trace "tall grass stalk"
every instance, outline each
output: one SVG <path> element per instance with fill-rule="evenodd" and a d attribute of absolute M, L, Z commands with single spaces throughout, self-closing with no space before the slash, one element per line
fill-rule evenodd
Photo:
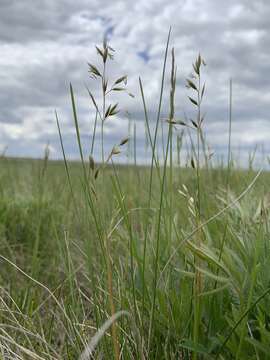
<path fill-rule="evenodd" d="M 151 147 L 151 158 L 150 175 L 148 197 L 147 206 L 150 210 L 152 199 L 153 178 L 154 164 L 159 176 L 159 165 L 156 153 L 157 137 L 160 119 L 161 108 L 162 104 L 163 94 L 164 88 L 165 74 L 167 59 L 169 45 L 171 32 L 171 28 L 170 28 L 167 40 L 165 51 L 161 81 L 160 95 L 158 107 L 157 117 L 155 127 L 154 135 L 152 139 L 148 115 L 144 94 L 142 82 L 141 78 L 139 78 L 140 91 L 141 93 L 143 104 L 145 120 L 146 126 Z M 147 240 L 149 220 L 148 219 L 144 231 L 143 254 L 142 282 L 143 283 L 142 298 L 142 307 L 144 310 L 146 288 L 145 279 L 146 254 L 147 252 Z M 150 341 L 149 344 L 150 347 Z"/>
<path fill-rule="evenodd" d="M 172 123 L 174 116 L 174 99 L 176 83 L 176 74 L 175 65 L 174 48 L 172 51 L 172 58 L 171 81 L 170 104 L 170 113 L 168 121 L 169 123 L 169 129 L 167 137 L 165 157 L 164 161 L 162 179 L 160 194 L 159 207 L 158 212 L 156 240 L 155 250 L 154 265 L 154 275 L 152 301 L 150 320 L 148 340 L 148 354 L 150 353 L 150 349 L 152 337 L 152 333 L 153 325 L 155 320 L 156 302 L 156 296 L 158 280 L 158 267 L 159 261 L 160 241 L 161 229 L 162 215 L 163 203 L 165 195 L 165 188 L 167 169 L 167 164 L 169 157 L 169 152 L 171 137 L 172 127 Z"/>
<path fill-rule="evenodd" d="M 96 135 L 97 122 L 98 116 L 98 112 L 96 109 L 95 116 L 93 131 L 91 146 L 90 155 L 93 156 L 94 150 L 95 141 Z"/>
<path fill-rule="evenodd" d="M 134 151 L 133 149 L 134 153 L 134 165 L 136 168 L 137 164 L 137 135 L 136 128 L 136 124 L 134 121 L 133 128 L 133 141 Z"/>
<path fill-rule="evenodd" d="M 190 79 L 187 79 L 187 87 L 195 91 L 196 99 L 189 97 L 190 102 L 197 108 L 196 120 L 190 120 L 196 131 L 197 143 L 197 149 L 196 164 L 193 158 L 191 165 L 196 168 L 196 179 L 197 183 L 196 194 L 196 227 L 199 229 L 202 221 L 201 216 L 201 167 L 200 160 L 201 152 L 202 125 L 203 119 L 201 116 L 201 105 L 205 90 L 205 83 L 201 88 L 201 67 L 206 64 L 199 53 L 198 57 L 193 65 L 194 74 L 192 74 Z M 203 283 L 201 271 L 198 271 L 198 267 L 200 268 L 201 264 L 200 260 L 195 256 L 194 260 L 195 272 L 194 285 L 193 289 L 194 303 L 194 314 L 193 337 L 194 344 L 198 343 L 200 331 L 201 317 L 201 299 L 200 295 L 203 288 Z M 196 246 L 201 249 L 203 233 L 199 230 L 198 230 L 196 234 Z M 193 359 L 197 360 L 197 352 L 193 352 Z M 193 81 L 197 79 L 197 84 Z"/>
<path fill-rule="evenodd" d="M 232 88 L 233 82 L 232 84 L 232 79 L 230 79 L 229 84 L 229 118 L 228 139 L 228 148 L 227 159 L 226 180 L 226 203 L 228 204 L 230 200 L 229 195 L 230 187 L 229 189 L 230 184 L 231 162 L 231 139 L 232 133 L 231 135 L 232 129 Z M 229 215 L 228 213 L 226 214 L 224 230 L 220 247 L 218 258 L 219 261 L 221 261 L 227 234 L 229 222 Z M 208 328 L 208 332 L 210 326 L 213 319 L 209 319 Z M 218 285 L 218 284 L 217 280 L 216 282 L 215 280 L 214 289 L 216 289 Z M 213 307 L 213 303 L 217 300 L 215 298 L 211 299 L 211 301 Z M 219 274 L 220 269 L 218 268 L 216 272 L 217 277 Z"/>
<path fill-rule="evenodd" d="M 107 56 L 105 56 L 105 55 L 108 50 L 105 38 L 104 40 L 103 47 L 104 52 L 103 63 L 103 69 L 101 78 L 102 94 L 102 111 L 101 130 L 101 141 L 102 161 L 103 165 L 105 160 L 104 149 L 104 124 L 106 116 L 105 117 L 106 105 L 106 87 L 107 89 L 106 80 L 106 66 Z"/>
<path fill-rule="evenodd" d="M 151 202 L 153 184 L 153 174 L 155 159 L 155 155 L 157 143 L 158 131 L 160 124 L 160 117 L 162 105 L 164 87 L 165 75 L 166 65 L 167 61 L 167 57 L 170 39 L 171 33 L 171 28 L 170 28 L 167 40 L 165 52 L 164 59 L 162 74 L 161 84 L 159 101 L 157 115 L 154 134 L 153 143 L 152 153 L 151 162 L 150 172 L 149 191 L 149 202 Z"/>
<path fill-rule="evenodd" d="M 90 188 L 89 190 L 88 180 L 83 154 L 77 114 L 74 96 L 72 85 L 70 85 L 71 100 L 72 102 L 73 115 L 75 124 L 77 139 L 83 172 L 84 182 L 83 186 L 87 196 L 88 202 L 90 206 L 91 212 L 93 217 L 95 221 L 96 229 L 99 235 L 101 249 L 103 252 L 106 265 L 107 273 L 107 282 L 109 297 L 111 316 L 114 316 L 115 312 L 115 308 L 113 290 L 113 284 L 112 265 L 110 255 L 110 251 L 108 239 L 104 230 L 104 226 L 101 222 L 101 217 L 97 213 L 99 209 L 95 206 L 93 197 L 91 191 L 95 194 L 95 190 L 93 184 L 90 184 Z M 120 353 L 116 325 L 114 322 L 112 325 L 112 334 L 114 353 L 114 357 L 118 360 L 120 357 Z M 104 159 L 103 146 L 102 149 L 102 162 L 104 165 Z"/>

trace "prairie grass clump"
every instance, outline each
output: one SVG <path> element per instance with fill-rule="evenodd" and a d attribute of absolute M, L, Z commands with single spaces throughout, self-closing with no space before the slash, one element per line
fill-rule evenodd
<path fill-rule="evenodd" d="M 99 83 L 100 95 L 87 88 L 93 117 L 93 133 L 89 149 L 83 149 L 75 93 L 70 84 L 71 103 L 80 161 L 68 162 L 61 130 L 61 117 L 55 114 L 64 162 L 50 161 L 47 149 L 43 160 L 17 160 L 3 156 L 0 160 L 0 266 L 0 359 L 7 359 L 192 359 L 268 359 L 270 348 L 269 307 L 270 303 L 269 246 L 269 197 L 266 190 L 270 174 L 261 171 L 255 174 L 250 160 L 249 170 L 238 169 L 233 166 L 231 149 L 232 97 L 232 81 L 229 90 L 230 106 L 227 164 L 214 166 L 203 129 L 204 119 L 202 107 L 206 86 L 203 80 L 205 62 L 200 53 L 193 64 L 193 74 L 186 79 L 190 104 L 195 112 L 191 120 L 181 119 L 176 112 L 176 84 L 178 73 L 174 49 L 170 49 L 170 33 L 164 55 L 156 118 L 151 120 L 144 93 L 143 79 L 138 79 L 150 160 L 149 166 L 118 165 L 114 160 L 127 145 L 133 144 L 136 165 L 136 131 L 119 141 L 107 153 L 104 128 L 118 113 L 120 107 L 109 95 L 127 93 L 127 75 L 109 81 L 109 67 L 114 51 L 105 40 L 97 50 L 99 64 L 88 63 L 88 68 L 91 78 Z M 170 79 L 166 108 L 164 108 L 167 75 Z M 186 139 L 190 140 L 185 160 L 181 153 L 186 143 Z M 96 155 L 98 140 L 100 140 L 100 156 Z M 165 122 L 160 116 L 167 109 Z"/>

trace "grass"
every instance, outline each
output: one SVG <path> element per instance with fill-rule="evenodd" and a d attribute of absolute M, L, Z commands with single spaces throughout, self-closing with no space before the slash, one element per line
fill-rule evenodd
<path fill-rule="evenodd" d="M 59 135 L 64 161 L 50 161 L 47 149 L 43 160 L 15 159 L 2 156 L 0 160 L 0 325 L 0 359 L 193 359 L 268 359 L 270 348 L 269 307 L 270 303 L 269 246 L 269 197 L 267 192 L 270 176 L 267 172 L 256 173 L 250 163 L 248 171 L 233 166 L 231 150 L 232 85 L 230 81 L 230 107 L 228 153 L 228 163 L 213 166 L 203 129 L 204 120 L 201 115 L 205 90 L 203 75 L 204 60 L 199 54 L 193 66 L 194 74 L 187 81 L 191 104 L 195 109 L 195 118 L 188 122 L 177 120 L 175 113 L 175 99 L 177 68 L 173 49 L 169 49 L 169 36 L 165 51 L 156 121 L 154 126 L 149 118 L 142 79 L 139 83 L 147 140 L 151 156 L 151 165 L 142 167 L 136 163 L 136 126 L 133 131 L 134 139 L 121 139 L 106 156 L 104 147 L 106 119 L 117 114 L 120 105 L 110 102 L 111 93 L 127 92 L 127 76 L 122 76 L 110 82 L 107 77 L 114 50 L 104 41 L 103 46 L 96 49 L 102 66 L 89 64 L 90 75 L 101 84 L 101 105 L 91 90 L 87 89 L 95 115 L 92 141 L 88 159 L 82 146 L 75 94 L 70 84 L 71 105 L 80 157 L 79 162 L 69 162 L 65 152 L 64 139 L 61 133 L 61 118 L 56 114 Z M 170 63 L 170 97 L 168 119 L 162 123 L 161 115 L 168 63 Z M 133 151 L 135 165 L 117 165 L 115 159 L 126 145 Z M 180 168 L 183 132 L 190 132 L 190 147 L 187 157 L 188 166 Z M 100 164 L 93 157 L 99 123 L 101 130 Z M 159 160 L 159 132 L 162 128 L 163 161 Z"/>

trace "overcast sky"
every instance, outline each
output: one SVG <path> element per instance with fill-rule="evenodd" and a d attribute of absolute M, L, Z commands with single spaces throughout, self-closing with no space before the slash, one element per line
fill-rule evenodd
<path fill-rule="evenodd" d="M 69 82 L 73 84 L 84 143 L 88 152 L 94 120 L 94 111 L 86 90 L 87 85 L 99 103 L 101 94 L 97 83 L 89 77 L 87 63 L 99 64 L 95 45 L 100 45 L 105 33 L 111 46 L 116 50 L 114 60 L 110 63 L 109 74 L 113 80 L 122 75 L 128 75 L 128 90 L 136 96 L 133 98 L 124 93 L 119 93 L 111 100 L 119 102 L 121 110 L 117 117 L 108 120 L 105 129 L 106 152 L 128 133 L 128 117 L 137 124 L 138 159 L 144 158 L 144 119 L 138 79 L 142 77 L 151 120 L 155 120 L 164 52 L 169 27 L 172 26 L 171 46 L 175 47 L 178 76 L 176 94 L 176 116 L 182 119 L 185 113 L 190 117 L 194 110 L 187 100 L 190 91 L 185 88 L 185 79 L 190 74 L 195 57 L 200 52 L 208 65 L 203 70 L 203 76 L 206 81 L 206 91 L 203 109 L 206 113 L 205 125 L 208 141 L 216 155 L 226 153 L 228 128 L 229 78 L 233 77 L 233 109 L 232 142 L 234 150 L 245 154 L 257 144 L 267 153 L 270 149 L 270 128 L 269 115 L 270 93 L 270 1 L 230 0 L 225 1 L 209 0 L 136 0 L 115 1 L 99 0 L 0 0 L 0 150 L 7 146 L 7 155 L 41 157 L 46 143 L 50 144 L 51 157 L 57 158 L 61 156 L 54 112 L 58 112 L 66 149 L 69 156 L 75 158 L 77 154 L 69 92 Z M 168 85 L 164 96 L 162 116 L 166 116 L 169 94 Z M 97 141 L 96 158 L 100 149 Z"/>

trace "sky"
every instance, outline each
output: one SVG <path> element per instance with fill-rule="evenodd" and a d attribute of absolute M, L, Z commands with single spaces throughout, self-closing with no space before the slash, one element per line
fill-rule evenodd
<path fill-rule="evenodd" d="M 258 151 L 267 156 L 270 150 L 270 128 L 269 117 L 270 91 L 270 1 L 229 0 L 225 1 L 209 0 L 139 0 L 135 1 L 79 0 L 0 0 L 0 151 L 10 156 L 43 157 L 45 145 L 49 144 L 51 158 L 62 158 L 55 118 L 55 109 L 58 114 L 67 156 L 73 159 L 78 157 L 69 88 L 71 82 L 74 90 L 82 139 L 86 155 L 90 150 L 95 114 L 86 87 L 93 93 L 98 104 L 102 103 L 100 84 L 98 80 L 90 78 L 87 64 L 101 65 L 95 46 L 101 46 L 105 34 L 111 47 L 115 49 L 114 58 L 108 65 L 108 77 L 109 83 L 123 75 L 128 75 L 127 89 L 134 97 L 120 91 L 107 99 L 107 104 L 118 102 L 120 112 L 105 122 L 105 150 L 108 154 L 111 148 L 129 134 L 128 125 L 133 128 L 136 123 L 137 161 L 144 162 L 146 157 L 144 114 L 139 87 L 139 75 L 142 80 L 151 124 L 155 122 L 159 95 L 164 54 L 169 28 L 172 27 L 170 49 L 174 46 L 177 66 L 176 107 L 176 118 L 181 119 L 194 116 L 194 107 L 187 98 L 191 91 L 185 87 L 186 79 L 192 71 L 192 64 L 199 52 L 205 60 L 207 66 L 203 68 L 202 77 L 207 84 L 202 110 L 205 115 L 204 128 L 209 146 L 216 157 L 226 156 L 228 143 L 229 79 L 233 80 L 232 129 L 232 149 L 244 159 L 257 146 Z M 169 56 L 162 107 L 162 120 L 168 117 L 170 62 Z M 100 159 L 100 120 L 98 123 L 94 157 Z M 122 162 L 127 160 L 127 153 L 118 155 Z M 175 131 L 180 133 L 183 128 L 178 127 Z M 184 147 L 188 140 L 188 133 L 185 137 Z"/>

